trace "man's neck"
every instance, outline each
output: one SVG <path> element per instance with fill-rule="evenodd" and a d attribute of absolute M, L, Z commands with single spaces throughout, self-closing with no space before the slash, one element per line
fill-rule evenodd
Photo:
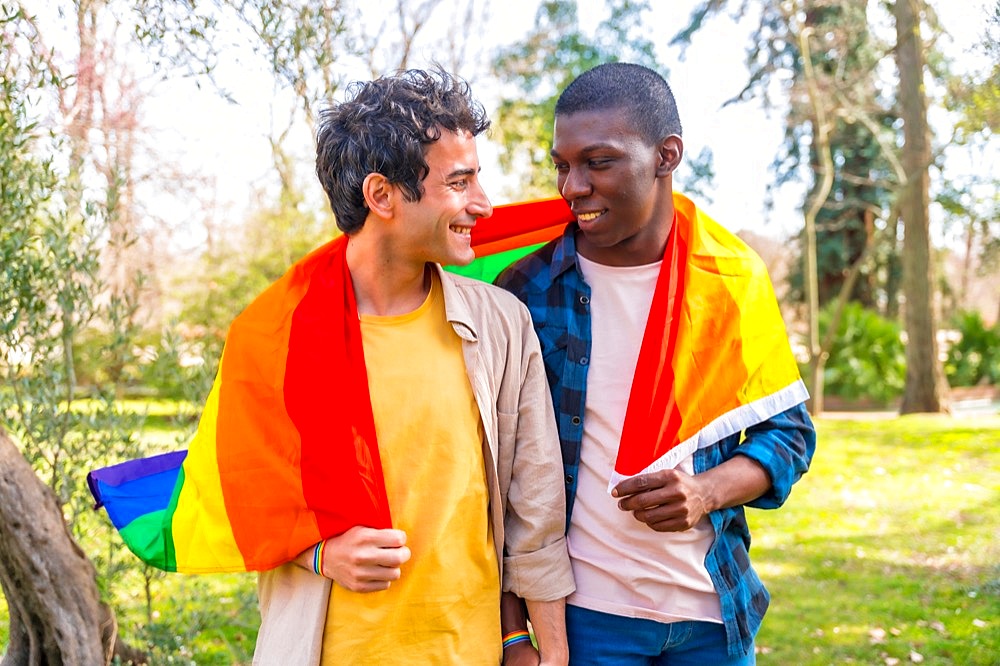
<path fill-rule="evenodd" d="M 359 235 L 348 239 L 346 260 L 350 271 L 359 313 L 365 315 L 388 316 L 405 314 L 416 310 L 425 300 L 432 284 L 432 266 L 425 263 L 402 259 L 384 243 L 377 243 L 375 238 Z"/>

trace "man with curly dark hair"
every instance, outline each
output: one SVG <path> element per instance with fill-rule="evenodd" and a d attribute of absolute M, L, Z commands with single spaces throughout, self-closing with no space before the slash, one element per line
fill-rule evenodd
<path fill-rule="evenodd" d="M 381 472 L 390 523 L 357 525 L 304 551 L 296 561 L 261 574 L 259 586 L 262 619 L 255 664 L 500 664 L 502 657 L 499 604 L 502 589 L 527 599 L 542 660 L 553 664 L 567 661 L 563 600 L 574 589 L 563 530 L 564 495 L 554 418 L 539 347 L 526 307 L 497 287 L 444 272 L 440 265 L 464 265 L 474 260 L 469 234 L 479 219 L 491 216 L 492 207 L 480 183 L 476 139 L 490 124 L 466 84 L 442 71 L 413 70 L 350 86 L 347 100 L 322 111 L 317 134 L 317 172 L 343 235 L 293 267 L 347 295 L 341 325 L 360 339 L 352 358 L 362 365 L 361 379 L 343 375 L 328 380 L 350 384 L 342 395 L 368 397 L 374 436 L 358 427 L 358 457 L 368 457 L 367 439 L 378 438 L 373 468 Z"/>

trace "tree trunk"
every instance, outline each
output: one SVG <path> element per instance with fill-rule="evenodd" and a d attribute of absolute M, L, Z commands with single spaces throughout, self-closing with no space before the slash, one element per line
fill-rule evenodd
<path fill-rule="evenodd" d="M 829 350 L 821 347 L 819 335 L 819 314 L 816 219 L 832 188 L 834 177 L 834 165 L 830 148 L 829 126 L 813 68 L 809 39 L 813 33 L 813 27 L 807 26 L 800 31 L 799 40 L 803 64 L 803 72 L 813 111 L 812 120 L 816 154 L 819 159 L 816 184 L 810 196 L 810 202 L 804 214 L 804 233 L 806 241 L 804 280 L 809 322 L 809 336 L 810 380 L 812 392 L 810 403 L 810 411 L 815 417 L 824 413 L 824 369 Z"/>
<path fill-rule="evenodd" d="M 904 143 L 901 160 L 909 183 L 901 192 L 900 213 L 904 223 L 903 264 L 903 290 L 905 298 L 905 328 L 908 337 L 906 351 L 907 366 L 904 392 L 900 413 L 945 412 L 947 390 L 938 353 L 933 305 L 934 269 L 930 255 L 929 212 L 929 166 L 932 160 L 923 81 L 924 70 L 923 43 L 920 34 L 920 17 L 924 0 L 897 0 L 894 4 L 897 37 L 896 58 L 900 76 L 899 97 L 901 116 L 904 122 Z"/>
<path fill-rule="evenodd" d="M 117 643 L 117 626 L 111 609 L 100 600 L 93 566 L 70 535 L 54 493 L 38 479 L 34 471 L 4 431 L 0 428 L 0 586 L 7 601 L 10 618 L 10 639 L 6 655 L 0 661 L 0 666 L 48 666 L 84 664 L 89 665 L 108 664 L 115 653 L 139 663 L 145 662 L 141 655 Z"/>

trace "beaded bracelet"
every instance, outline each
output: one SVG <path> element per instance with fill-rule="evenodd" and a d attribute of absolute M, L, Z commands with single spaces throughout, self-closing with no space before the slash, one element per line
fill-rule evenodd
<path fill-rule="evenodd" d="M 519 631 L 514 631 L 507 634 L 502 638 L 502 646 L 504 650 L 511 646 L 518 643 L 531 640 L 529 633 L 525 630 L 517 630 Z"/>
<path fill-rule="evenodd" d="M 321 576 L 323 575 L 322 570 L 323 555 L 326 542 L 325 540 L 320 542 L 314 547 L 313 558 L 313 569 L 315 574 Z"/>

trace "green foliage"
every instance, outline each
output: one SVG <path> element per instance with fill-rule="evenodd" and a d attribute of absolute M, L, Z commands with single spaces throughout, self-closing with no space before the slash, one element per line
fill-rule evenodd
<path fill-rule="evenodd" d="M 211 80 L 225 44 L 233 38 L 234 30 L 244 38 L 251 32 L 250 43 L 269 68 L 276 81 L 293 92 L 305 115 L 306 122 L 311 122 L 317 102 L 328 99 L 342 82 L 343 71 L 335 72 L 335 66 L 346 60 L 358 59 L 364 46 L 358 43 L 356 28 L 361 25 L 361 9 L 339 0 L 221 0 L 211 3 L 186 0 L 136 0 L 128 5 L 135 24 L 134 33 L 136 41 L 152 56 L 165 72 L 204 76 Z M 228 98 L 228 93 L 218 84 L 219 94 Z"/>
<path fill-rule="evenodd" d="M 162 331 L 159 341 L 151 345 L 153 360 L 145 369 L 144 379 L 162 396 L 203 403 L 214 378 L 230 323 L 253 299 L 287 271 L 293 263 L 332 237 L 334 226 L 330 218 L 321 218 L 306 207 L 301 193 L 290 178 L 284 184 L 279 199 L 246 220 L 241 240 L 220 239 L 202 256 L 200 269 L 185 277 L 176 290 L 183 305 L 180 315 Z"/>
<path fill-rule="evenodd" d="M 851 399 L 868 398 L 884 404 L 901 395 L 905 379 L 905 352 L 901 337 L 901 327 L 897 322 L 886 319 L 854 302 L 848 302 L 840 318 L 837 334 L 824 370 L 825 389 L 828 394 Z M 832 317 L 832 307 L 827 307 L 820 314 L 820 336 L 824 339 Z"/>
<path fill-rule="evenodd" d="M 952 324 L 962 337 L 948 348 L 945 366 L 945 373 L 951 386 L 974 386 L 982 384 L 1000 385 L 1000 324 L 996 324 L 991 328 L 987 328 L 979 312 L 961 312 Z"/>
<path fill-rule="evenodd" d="M 109 227 L 116 212 L 112 206 L 85 203 L 81 188 L 55 165 L 70 163 L 64 141 L 39 127 L 33 117 L 43 96 L 58 93 L 66 84 L 31 47 L 38 41 L 33 22 L 4 2 L 0 7 L 0 41 L 6 49 L 0 79 L 0 387 L 0 425 L 10 433 L 41 480 L 56 493 L 71 531 L 102 573 L 115 572 L 122 550 L 110 547 L 112 532 L 107 521 L 97 521 L 85 479 L 87 470 L 138 455 L 136 435 L 142 415 L 124 411 L 116 400 L 132 364 L 136 303 L 134 295 L 111 292 L 102 281 L 98 259 L 110 236 Z M 85 400 L 79 385 L 79 360 L 94 361 Z M 105 204 L 118 200 L 113 187 L 98 194 Z"/>
<path fill-rule="evenodd" d="M 948 88 L 947 105 L 962 115 L 957 127 L 959 140 L 966 140 L 970 135 L 983 134 L 990 136 L 1000 131 L 1000 2 L 996 2 L 989 19 L 984 26 L 978 50 L 986 56 L 988 65 L 985 71 L 950 77 L 947 84 Z"/>
<path fill-rule="evenodd" d="M 516 174 L 518 181 L 511 195 L 521 199 L 555 196 L 555 179 L 550 156 L 554 108 L 560 92 L 578 75 L 602 62 L 617 61 L 635 62 L 663 72 L 654 55 L 654 43 L 645 35 L 644 14 L 649 10 L 646 0 L 607 0 L 609 15 L 599 24 L 593 36 L 584 35 L 579 24 L 577 2 L 573 0 L 542 0 L 536 15 L 535 26 L 522 41 L 501 51 L 493 63 L 494 73 L 505 87 L 496 115 L 495 131 L 502 146 L 498 159 L 506 172 Z M 701 173 L 710 172 L 710 167 L 700 164 Z M 703 162 L 711 157 L 703 153 L 699 157 Z"/>
<path fill-rule="evenodd" d="M 222 341 L 210 335 L 190 336 L 181 335 L 181 331 L 188 329 L 177 322 L 169 322 L 163 329 L 159 339 L 147 346 L 151 358 L 141 365 L 141 386 L 162 398 L 170 400 L 178 408 L 152 416 L 147 414 L 147 431 L 150 425 L 179 429 L 170 448 L 182 448 L 193 433 L 215 377 L 221 355 Z"/>
<path fill-rule="evenodd" d="M 123 607 L 123 613 L 138 630 L 134 639 L 145 645 L 153 664 L 188 664 L 200 666 L 225 666 L 250 663 L 255 645 L 259 619 L 254 575 L 199 576 L 166 575 L 155 583 L 156 606 L 151 618 L 131 617 L 128 609 Z"/>
<path fill-rule="evenodd" d="M 44 91 L 64 84 L 25 48 L 33 34 L 29 20 L 5 5 L 1 11 L 4 42 L 13 46 L 0 79 L 0 271 L 0 379 L 7 390 L 0 394 L 0 422 L 20 443 L 25 456 L 74 516 L 88 505 L 86 488 L 78 466 L 86 460 L 103 459 L 133 451 L 130 433 L 135 424 L 121 414 L 114 403 L 116 388 L 112 381 L 93 387 L 96 400 L 86 410 L 76 406 L 77 384 L 74 347 L 86 330 L 104 330 L 107 351 L 122 359 L 128 356 L 132 304 L 105 291 L 100 279 L 97 259 L 108 220 L 107 211 L 90 204 L 79 210 L 66 202 L 76 200 L 53 165 L 60 156 L 60 142 L 40 129 L 29 117 L 35 102 L 29 91 Z"/>

